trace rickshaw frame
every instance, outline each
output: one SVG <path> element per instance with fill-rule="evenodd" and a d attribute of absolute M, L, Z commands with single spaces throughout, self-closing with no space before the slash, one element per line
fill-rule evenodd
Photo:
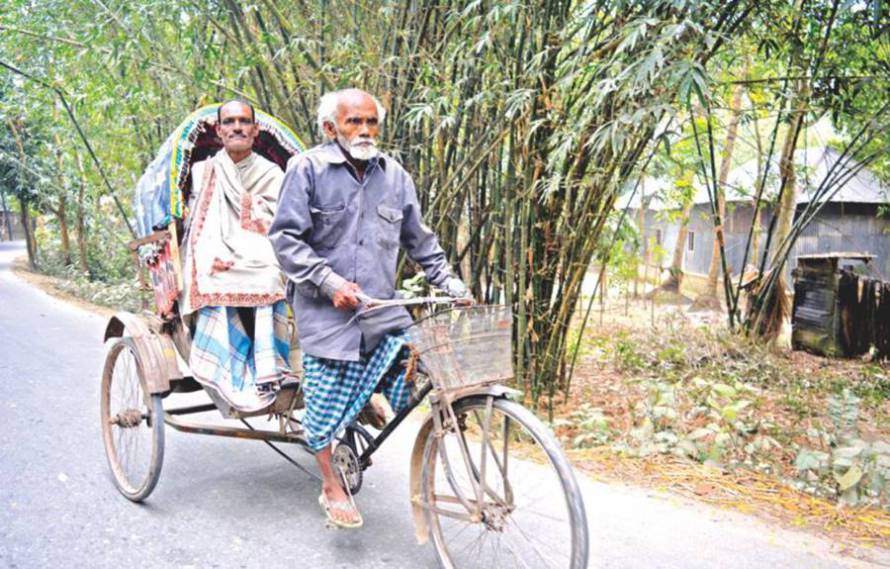
<path fill-rule="evenodd" d="M 224 404 L 212 391 L 188 375 L 187 364 L 191 339 L 172 294 L 182 289 L 157 280 L 158 274 L 150 274 L 156 288 L 145 277 L 146 264 L 139 254 L 141 247 L 169 248 L 166 269 L 173 268 L 180 283 L 178 215 L 171 215 L 166 226 L 128 243 L 139 279 L 140 300 L 146 309 L 145 292 L 155 291 L 156 313 L 119 312 L 109 319 L 103 338 L 108 349 L 102 378 L 101 409 L 103 438 L 115 485 L 124 496 L 139 503 L 155 489 L 163 462 L 163 425 L 185 433 L 263 441 L 304 472 L 320 478 L 277 448 L 273 443 L 294 444 L 312 453 L 295 414 L 300 401 L 301 382 L 281 385 L 274 404 L 258 412 L 240 413 Z M 510 420 L 539 448 L 555 475 L 565 502 L 571 549 L 567 561 L 572 569 L 587 567 L 588 539 L 586 516 L 576 480 L 556 438 L 535 416 L 513 400 L 522 394 L 496 381 L 481 382 L 445 389 L 425 371 L 422 356 L 415 361 L 417 380 L 407 405 L 375 435 L 356 422 L 346 427 L 334 448 L 335 466 L 340 469 L 344 484 L 353 494 L 361 488 L 362 474 L 372 463 L 372 456 L 421 403 L 429 400 L 430 410 L 421 423 L 410 458 L 411 503 L 417 542 L 433 541 L 442 566 L 450 568 L 456 565 L 439 521 L 451 517 L 477 525 L 484 531 L 503 532 L 515 508 L 507 466 Z M 122 468 L 113 433 L 142 428 L 143 423 L 153 434 L 148 480 L 144 486 L 131 487 Z M 111 388 L 122 381 L 116 378 L 117 364 L 124 353 L 134 361 L 136 402 L 114 413 L 111 408 Z M 174 394 L 204 390 L 212 401 L 164 409 L 163 400 Z M 190 415 L 219 411 L 225 419 L 241 420 L 245 428 L 190 420 Z M 499 462 L 491 420 L 495 411 L 504 417 L 503 453 Z M 465 423 L 475 417 L 479 423 L 480 455 L 478 463 L 470 454 L 470 431 Z M 278 430 L 255 428 L 245 419 L 261 416 L 278 417 Z M 503 477 L 500 491 L 487 479 L 486 462 L 490 453 L 492 470 Z M 192 114 L 171 140 L 183 139 L 188 120 L 211 111 L 209 105 Z M 445 471 L 441 487 L 455 495 L 437 494 L 437 465 Z M 181 171 L 170 179 L 170 188 L 188 176 Z M 468 489 L 455 477 L 457 471 L 465 472 Z M 446 440 L 456 446 L 449 457 Z M 449 509 L 448 504 L 461 506 L 464 511 Z M 174 159 L 181 149 L 173 147 Z M 156 270 L 165 271 L 159 260 Z"/>

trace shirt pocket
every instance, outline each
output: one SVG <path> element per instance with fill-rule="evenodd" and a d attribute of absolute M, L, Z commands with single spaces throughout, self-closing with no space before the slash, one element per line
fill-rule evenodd
<path fill-rule="evenodd" d="M 313 229 L 310 241 L 311 245 L 317 249 L 329 249 L 335 247 L 343 236 L 343 227 L 346 216 L 346 208 L 345 204 L 341 204 L 332 206 L 316 207 L 310 206 L 310 212 L 312 219 Z"/>
<path fill-rule="evenodd" d="M 378 227 L 379 231 L 378 236 L 378 244 L 385 249 L 394 249 L 398 247 L 400 240 L 400 236 L 403 214 L 401 210 L 383 205 L 377 205 L 377 211 L 379 220 Z"/>

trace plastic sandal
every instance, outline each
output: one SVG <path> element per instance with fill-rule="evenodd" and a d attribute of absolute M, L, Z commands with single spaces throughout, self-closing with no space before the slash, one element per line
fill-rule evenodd
<path fill-rule="evenodd" d="M 363 523 L 363 518 L 350 498 L 350 507 L 343 503 L 337 503 L 333 504 L 328 501 L 323 491 L 319 496 L 319 504 L 324 511 L 329 525 L 345 529 L 356 529 L 362 527 Z M 350 509 L 358 515 L 358 519 L 354 523 L 336 519 L 332 514 L 334 510 L 347 513 Z"/>

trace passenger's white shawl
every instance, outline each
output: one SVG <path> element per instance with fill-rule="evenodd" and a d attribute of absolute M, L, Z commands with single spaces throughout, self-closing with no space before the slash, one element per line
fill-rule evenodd
<path fill-rule="evenodd" d="M 194 164 L 192 170 L 193 189 L 200 190 L 195 200 L 186 239 L 183 279 L 182 314 L 188 314 L 204 306 L 255 306 L 270 305 L 284 297 L 284 283 L 272 246 L 266 235 L 273 218 L 284 174 L 277 165 L 254 153 L 235 165 L 224 149 L 210 159 Z"/>

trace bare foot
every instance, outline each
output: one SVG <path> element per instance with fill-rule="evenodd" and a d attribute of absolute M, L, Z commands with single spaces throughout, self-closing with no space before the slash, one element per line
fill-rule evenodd
<path fill-rule="evenodd" d="M 386 425 L 386 414 L 385 409 L 379 402 L 375 401 L 373 396 L 371 398 L 359 414 L 359 422 L 369 425 L 381 431 Z"/>

